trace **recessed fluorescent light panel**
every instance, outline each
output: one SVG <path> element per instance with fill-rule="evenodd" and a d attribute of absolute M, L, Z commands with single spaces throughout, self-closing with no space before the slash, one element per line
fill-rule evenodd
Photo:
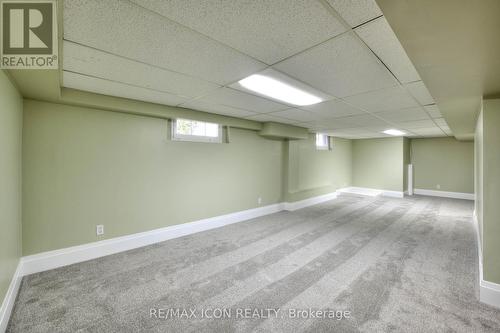
<path fill-rule="evenodd" d="M 394 136 L 402 136 L 406 134 L 405 132 L 395 129 L 390 129 L 383 131 L 383 133 Z"/>
<path fill-rule="evenodd" d="M 302 106 L 310 105 L 319 103 L 323 101 L 321 98 L 294 87 L 288 84 L 267 76 L 259 74 L 253 74 L 239 81 L 240 85 L 247 89 L 255 92 L 293 105 Z"/>

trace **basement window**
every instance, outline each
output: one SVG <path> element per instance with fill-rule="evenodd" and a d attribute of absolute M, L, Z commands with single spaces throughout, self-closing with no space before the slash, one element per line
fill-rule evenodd
<path fill-rule="evenodd" d="M 184 119 L 176 119 L 172 121 L 172 140 L 181 141 L 207 142 L 213 143 L 222 143 L 222 132 L 220 124 Z"/>
<path fill-rule="evenodd" d="M 329 148 L 329 136 L 325 134 L 321 133 L 316 133 L 316 149 L 321 150 L 328 150 Z"/>

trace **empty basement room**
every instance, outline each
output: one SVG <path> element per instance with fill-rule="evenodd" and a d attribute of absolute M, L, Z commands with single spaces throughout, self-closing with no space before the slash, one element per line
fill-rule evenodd
<path fill-rule="evenodd" d="M 496 0 L 105 0 L 0 0 L 0 332 L 465 332 L 500 332 L 500 65 L 500 1 Z"/>

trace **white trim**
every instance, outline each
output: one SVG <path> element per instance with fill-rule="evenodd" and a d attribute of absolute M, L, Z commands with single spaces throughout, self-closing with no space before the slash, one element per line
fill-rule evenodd
<path fill-rule="evenodd" d="M 451 192 L 445 191 L 441 191 L 422 189 L 415 189 L 413 194 L 431 196 L 442 197 L 460 199 L 471 200 L 475 200 L 475 195 L 472 193 Z"/>
<path fill-rule="evenodd" d="M 479 223 L 476 212 L 474 209 L 473 218 L 473 222 L 475 230 L 478 249 L 479 273 L 479 299 L 481 302 L 500 309 L 500 284 L 498 284 L 484 280 L 483 277 L 483 262 L 481 241 L 480 236 Z"/>
<path fill-rule="evenodd" d="M 28 256 L 22 258 L 23 265 L 22 274 L 23 276 L 72 264 L 89 260 L 137 248 L 199 232 L 212 229 L 258 217 L 278 212 L 283 210 L 283 205 L 279 203 L 271 205 L 204 219 L 196 221 L 129 235 L 71 247 L 40 253 Z"/>
<path fill-rule="evenodd" d="M 413 179 L 413 166 L 412 164 L 408 164 L 408 168 L 407 173 L 408 171 L 407 178 L 407 187 L 408 185 L 407 194 L 410 195 L 410 196 L 414 194 Z"/>
<path fill-rule="evenodd" d="M 218 133 L 217 137 L 212 137 L 204 135 L 200 136 L 201 135 L 193 135 L 181 134 L 177 133 L 176 128 L 177 128 L 176 124 L 178 119 L 173 119 L 171 122 L 171 140 L 174 141 L 200 142 L 205 143 L 222 143 L 222 137 L 223 135 L 222 126 L 219 124 L 208 122 L 189 119 L 181 119 L 184 120 L 191 121 L 208 124 L 213 124 L 218 126 Z"/>
<path fill-rule="evenodd" d="M 323 133 L 316 133 L 315 139 L 316 138 L 315 142 L 316 150 L 330 150 L 330 138 L 327 134 Z M 319 137 L 323 138 L 319 141 L 322 141 L 320 145 L 318 145 L 318 137 Z"/>
<path fill-rule="evenodd" d="M 117 253 L 153 244 L 167 240 L 244 221 L 284 210 L 292 211 L 338 198 L 339 193 L 350 193 L 374 196 L 378 195 L 403 197 L 403 192 L 381 190 L 357 187 L 347 187 L 334 192 L 295 202 L 285 202 L 209 218 L 196 221 L 129 235 L 110 239 L 32 255 L 21 258 L 0 310 L 0 331 L 5 330 L 17 295 L 21 280 L 23 276 Z M 479 234 L 476 215 L 474 216 L 478 245 L 480 276 L 480 300 L 485 303 L 500 308 L 500 285 L 482 280 L 482 254 L 479 241 Z"/>
<path fill-rule="evenodd" d="M 390 197 L 403 198 L 405 194 L 401 191 L 392 191 L 377 189 L 368 188 L 360 187 L 347 187 L 342 189 L 341 189 L 337 192 L 356 194 L 370 196 L 385 196 Z"/>
<path fill-rule="evenodd" d="M 153 244 L 167 240 L 203 231 L 208 230 L 278 212 L 284 210 L 292 211 L 338 198 L 336 192 L 326 194 L 296 202 L 285 202 L 228 214 L 153 230 L 115 238 L 100 241 L 36 254 L 28 256 L 22 258 L 22 266 L 21 275 L 23 276 L 68 265 L 93 259 Z"/>
<path fill-rule="evenodd" d="M 22 258 L 18 264 L 15 272 L 11 280 L 11 282 L 4 298 L 0 310 L 0 332 L 5 332 L 10 318 L 11 313 L 15 303 L 16 298 L 18 293 L 22 278 Z"/>
<path fill-rule="evenodd" d="M 331 200 L 335 199 L 339 196 L 337 192 L 333 192 L 327 194 L 314 197 L 299 201 L 293 202 L 284 202 L 283 205 L 283 209 L 289 211 L 293 211 L 310 206 L 325 202 Z"/>
<path fill-rule="evenodd" d="M 480 300 L 481 302 L 486 304 L 500 309 L 500 284 L 498 284 L 487 281 L 481 279 L 480 284 Z"/>
<path fill-rule="evenodd" d="M 382 195 L 382 196 L 391 197 L 400 198 L 404 198 L 404 192 L 402 191 L 389 191 L 383 190 Z"/>

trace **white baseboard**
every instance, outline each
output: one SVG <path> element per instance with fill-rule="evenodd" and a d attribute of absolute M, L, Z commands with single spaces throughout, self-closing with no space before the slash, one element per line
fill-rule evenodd
<path fill-rule="evenodd" d="M 400 198 L 404 198 L 404 192 L 402 191 L 390 191 L 384 190 L 382 194 L 382 196 L 391 197 Z"/>
<path fill-rule="evenodd" d="M 292 211 L 320 203 L 337 198 L 338 192 L 333 192 L 327 194 L 295 202 L 286 202 L 228 214 L 196 221 L 115 238 L 100 241 L 26 256 L 21 259 L 22 265 L 21 276 L 27 275 L 60 267 L 97 258 L 145 246 L 195 233 L 212 229 L 278 212 L 284 210 Z"/>
<path fill-rule="evenodd" d="M 97 258 L 133 249 L 180 237 L 191 234 L 216 228 L 278 212 L 283 210 L 283 204 L 279 203 L 271 205 L 247 210 L 172 226 L 115 238 L 100 241 L 36 254 L 28 256 L 22 257 L 22 276 L 27 275 L 60 267 Z"/>
<path fill-rule="evenodd" d="M 415 189 L 413 194 L 431 196 L 441 197 L 452 198 L 470 200 L 475 200 L 475 195 L 472 193 L 451 192 L 445 191 L 427 190 L 425 189 Z"/>
<path fill-rule="evenodd" d="M 403 192 L 354 187 L 348 187 L 331 193 L 295 202 L 285 202 L 200 220 L 120 237 L 110 239 L 22 257 L 13 278 L 0 310 L 0 332 L 6 328 L 17 294 L 23 276 L 60 267 L 85 261 L 125 251 L 145 246 L 199 232 L 204 231 L 286 210 L 293 211 L 337 198 L 339 193 L 350 193 L 374 196 L 379 195 L 402 198 Z M 494 306 L 500 307 L 500 286 L 487 281 L 482 281 L 482 267 L 481 269 L 481 301 Z"/>
<path fill-rule="evenodd" d="M 483 278 L 483 262 L 481 240 L 480 235 L 479 224 L 477 216 L 476 211 L 474 211 L 473 216 L 473 222 L 475 230 L 478 249 L 479 273 L 479 299 L 481 302 L 500 309 L 500 285 L 492 282 L 486 281 Z"/>
<path fill-rule="evenodd" d="M 331 200 L 335 199 L 339 196 L 337 192 L 333 192 L 331 193 L 330 193 L 314 197 L 299 201 L 293 202 L 284 202 L 283 205 L 283 209 L 289 211 L 293 211 L 310 206 L 325 202 Z"/>
<path fill-rule="evenodd" d="M 479 298 L 481 302 L 486 304 L 500 309 L 500 284 L 498 284 L 487 281 L 481 279 L 480 284 L 480 293 Z"/>
<path fill-rule="evenodd" d="M 129 235 L 71 247 L 39 253 L 21 258 L 0 310 L 0 332 L 5 331 L 18 292 L 21 280 L 23 276 L 85 261 L 137 248 L 199 232 L 204 231 L 286 210 L 292 211 L 337 198 L 337 191 L 297 202 L 285 202 L 228 214 L 196 221 Z"/>
<path fill-rule="evenodd" d="M 22 270 L 22 261 L 20 260 L 17 267 L 3 301 L 0 310 L 0 332 L 4 332 L 7 328 L 10 316 L 18 293 L 22 278 L 21 272 Z"/>
<path fill-rule="evenodd" d="M 341 189 L 337 192 L 356 194 L 370 196 L 385 196 L 390 197 L 403 198 L 405 194 L 401 191 L 392 191 L 376 189 L 360 187 L 348 187 L 346 188 Z"/>

